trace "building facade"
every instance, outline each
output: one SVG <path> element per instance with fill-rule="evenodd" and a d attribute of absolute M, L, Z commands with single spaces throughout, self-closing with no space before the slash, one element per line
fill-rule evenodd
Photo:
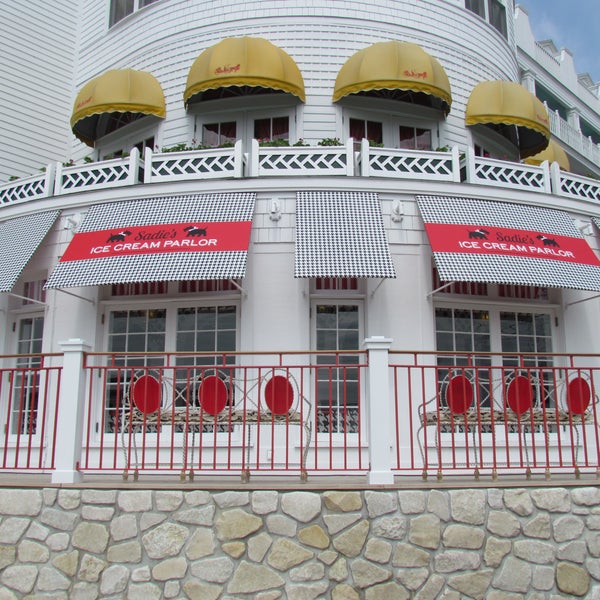
<path fill-rule="evenodd" d="M 24 371 L 60 363 L 63 342 L 79 340 L 85 357 L 80 436 L 91 470 L 108 468 L 101 458 L 111 435 L 115 468 L 120 468 L 118 432 L 157 436 L 156 419 L 189 434 L 187 407 L 216 419 L 239 412 L 241 399 L 251 399 L 254 421 L 265 407 L 278 418 L 296 410 L 311 452 L 326 454 L 331 470 L 341 465 L 336 444 L 353 448 L 357 470 L 372 462 L 378 423 L 389 421 L 396 457 L 382 449 L 382 480 L 390 482 L 392 467 L 427 471 L 418 456 L 437 455 L 436 442 L 420 439 L 431 426 L 440 434 L 459 430 L 434 414 L 437 397 L 452 419 L 475 418 L 482 434 L 495 430 L 489 410 L 499 409 L 512 431 L 538 430 L 539 422 L 522 423 L 528 409 L 555 410 L 552 433 L 570 413 L 587 432 L 586 416 L 595 412 L 596 318 L 600 280 L 597 239 L 600 109 L 597 85 L 575 71 L 570 53 L 533 39 L 526 10 L 506 0 L 471 1 L 280 3 L 116 0 L 70 4 L 69 18 L 42 26 L 35 8 L 6 8 L 13 37 L 37 37 L 38 51 L 13 55 L 2 168 L 3 281 L 0 309 L 7 369 L 21 369 L 2 397 L 8 454 L 19 456 L 21 434 L 39 449 L 42 377 Z M 366 358 L 364 341 L 385 352 L 387 365 L 413 374 L 376 392 L 368 372 L 377 362 Z M 207 423 L 200 427 L 215 436 L 212 446 L 232 448 L 225 434 L 240 428 Z M 584 444 L 589 468 L 597 466 L 597 435 L 590 433 Z M 256 450 L 258 463 L 273 464 L 271 446 Z M 372 393 L 385 393 L 391 400 L 380 415 Z M 296 443 L 295 465 L 307 470 L 302 441 Z M 451 441 L 467 455 L 475 448 L 463 439 Z M 302 429 L 287 424 L 282 429 L 296 440 Z M 36 102 L 27 83 L 44 90 Z M 453 467 L 473 467 L 464 455 Z M 123 420 L 136 407 L 135 425 Z M 498 471 L 482 458 L 477 465 Z M 579 364 L 571 355 L 590 355 Z M 414 387 L 415 369 L 423 381 Z"/>

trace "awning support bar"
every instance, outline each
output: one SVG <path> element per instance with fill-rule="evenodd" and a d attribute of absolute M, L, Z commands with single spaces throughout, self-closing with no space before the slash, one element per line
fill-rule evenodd
<path fill-rule="evenodd" d="M 445 284 L 430 292 L 426 294 L 426 296 L 428 300 L 436 293 L 456 283 L 457 282 L 453 281 Z"/>
<path fill-rule="evenodd" d="M 565 304 L 565 308 L 566 308 L 573 305 L 589 301 L 590 300 L 596 299 L 600 297 L 600 293 L 590 297 L 575 301 Z"/>
<path fill-rule="evenodd" d="M 71 292 L 69 292 L 63 289 L 59 288 L 52 288 L 59 292 L 65 293 L 66 294 L 72 296 L 90 303 L 95 306 L 96 302 L 93 300 Z"/>
<path fill-rule="evenodd" d="M 248 294 L 244 289 L 244 288 L 239 285 L 235 280 L 231 279 L 227 280 L 236 287 L 246 298 Z"/>
<path fill-rule="evenodd" d="M 382 278 L 375 288 L 370 294 L 370 297 L 373 297 L 379 288 L 383 283 L 385 280 L 385 278 Z"/>
<path fill-rule="evenodd" d="M 47 305 L 46 303 L 35 299 L 24 296 L 10 292 L 6 292 L 8 295 L 19 299 L 26 300 L 26 301 L 38 304 L 45 306 Z"/>

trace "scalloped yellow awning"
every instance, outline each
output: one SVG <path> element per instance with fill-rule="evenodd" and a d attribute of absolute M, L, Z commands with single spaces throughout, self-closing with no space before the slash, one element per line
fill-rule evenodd
<path fill-rule="evenodd" d="M 165 118 L 166 112 L 164 94 L 159 82 L 151 73 L 130 69 L 119 69 L 108 71 L 90 80 L 81 88 L 75 100 L 71 120 L 71 127 L 75 136 L 88 145 L 93 146 L 95 140 L 103 134 L 98 131 L 98 123 L 101 115 L 112 113 L 131 113 L 141 115 L 153 115 L 161 118 Z"/>
<path fill-rule="evenodd" d="M 450 84 L 447 76 L 439 61 L 430 55 L 418 45 L 408 42 L 389 41 L 376 43 L 353 54 L 342 67 L 338 73 L 334 87 L 333 102 L 351 94 L 380 90 L 400 90 L 424 93 L 441 100 L 444 112 L 448 114 L 452 100 Z"/>
<path fill-rule="evenodd" d="M 539 165 L 546 161 L 550 163 L 557 162 L 560 168 L 565 171 L 570 171 L 570 161 L 565 151 L 555 140 L 551 139 L 546 149 L 532 156 L 525 159 L 525 163 L 533 165 Z"/>
<path fill-rule="evenodd" d="M 518 83 L 498 80 L 480 82 L 474 87 L 471 93 L 467 104 L 465 121 L 467 125 L 513 125 L 517 127 L 518 135 L 518 146 L 522 158 L 534 155 L 547 147 L 550 138 L 549 117 L 546 109 L 542 102 L 524 87 Z"/>
<path fill-rule="evenodd" d="M 201 101 L 204 91 L 236 86 L 241 87 L 261 88 L 289 93 L 304 101 L 305 97 L 304 83 L 302 75 L 294 60 L 283 50 L 264 38 L 245 37 L 227 38 L 208 48 L 199 55 L 190 68 L 184 93 L 184 101 L 186 105 Z"/>

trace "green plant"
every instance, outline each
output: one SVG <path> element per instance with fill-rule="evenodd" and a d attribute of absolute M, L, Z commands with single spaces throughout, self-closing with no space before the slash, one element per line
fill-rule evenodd
<path fill-rule="evenodd" d="M 302 138 L 299 138 L 298 141 L 293 144 L 293 146 L 300 147 L 310 146 L 309 145 L 309 144 L 305 142 Z"/>
<path fill-rule="evenodd" d="M 341 146 L 343 145 L 339 138 L 335 137 L 336 138 L 324 138 L 318 142 L 319 147 L 320 146 Z"/>
<path fill-rule="evenodd" d="M 272 140 L 264 139 L 258 139 L 259 146 L 266 147 L 285 147 L 290 145 L 289 140 L 285 139 L 276 139 Z"/>

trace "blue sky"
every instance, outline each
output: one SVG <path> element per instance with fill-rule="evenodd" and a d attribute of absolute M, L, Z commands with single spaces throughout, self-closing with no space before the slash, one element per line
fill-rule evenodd
<path fill-rule="evenodd" d="M 600 81 L 600 0 L 517 0 L 528 12 L 535 40 L 552 39 L 559 49 L 565 47 L 569 49 L 573 54 L 576 71 L 580 73 L 588 72 L 595 82 Z"/>

